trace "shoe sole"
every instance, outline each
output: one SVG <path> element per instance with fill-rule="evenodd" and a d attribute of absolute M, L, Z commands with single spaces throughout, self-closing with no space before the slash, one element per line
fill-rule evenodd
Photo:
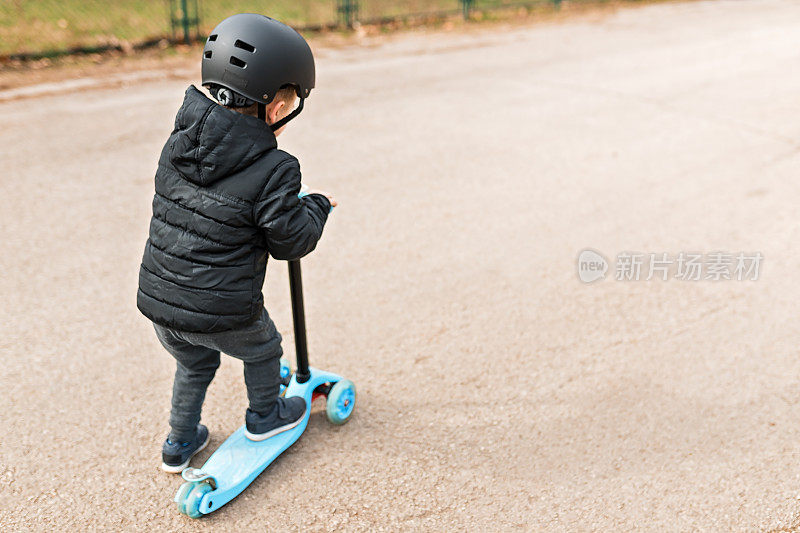
<path fill-rule="evenodd" d="M 169 473 L 178 474 L 182 472 L 189 464 L 191 460 L 194 456 L 200 452 L 209 444 L 210 440 L 210 431 L 205 441 L 198 449 L 193 452 L 185 462 L 180 465 L 174 466 L 166 464 L 162 462 L 161 468 L 164 472 Z"/>
<path fill-rule="evenodd" d="M 296 421 L 290 424 L 283 426 L 262 434 L 252 434 L 246 428 L 244 433 L 247 438 L 252 441 L 259 442 L 267 439 L 276 435 L 294 428 L 304 419 L 306 412 L 305 410 L 299 419 Z"/>

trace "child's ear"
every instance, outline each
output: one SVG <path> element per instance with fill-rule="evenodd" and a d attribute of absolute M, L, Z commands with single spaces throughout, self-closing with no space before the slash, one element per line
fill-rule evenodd
<path fill-rule="evenodd" d="M 285 104 L 284 100 L 279 100 L 273 104 L 272 108 L 268 115 L 270 125 L 276 122 L 281 118 L 280 114 Z"/>

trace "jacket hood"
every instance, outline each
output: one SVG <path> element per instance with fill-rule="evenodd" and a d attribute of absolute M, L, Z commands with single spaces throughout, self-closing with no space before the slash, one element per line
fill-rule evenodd
<path fill-rule="evenodd" d="M 275 135 L 267 124 L 256 117 L 245 115 L 225 108 L 208 98 L 194 86 L 190 86 L 186 92 L 184 101 L 176 117 L 174 129 L 168 142 L 169 160 L 185 179 L 201 186 L 207 186 L 231 174 L 246 168 L 266 152 L 277 147 Z"/>

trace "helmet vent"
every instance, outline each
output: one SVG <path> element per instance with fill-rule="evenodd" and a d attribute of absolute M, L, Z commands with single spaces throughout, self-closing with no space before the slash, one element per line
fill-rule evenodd
<path fill-rule="evenodd" d="M 255 47 L 252 45 L 241 40 L 236 40 L 234 44 L 235 47 L 246 51 L 252 53 L 255 51 Z"/>
<path fill-rule="evenodd" d="M 241 68 L 245 68 L 247 64 L 246 62 L 234 56 L 231 56 L 229 62 L 233 65 Z"/>
<path fill-rule="evenodd" d="M 213 34 L 208 37 L 208 41 L 211 42 L 216 41 L 217 37 L 217 34 Z"/>
<path fill-rule="evenodd" d="M 212 56 L 212 52 L 211 50 L 204 52 L 204 56 L 206 59 L 210 59 Z"/>

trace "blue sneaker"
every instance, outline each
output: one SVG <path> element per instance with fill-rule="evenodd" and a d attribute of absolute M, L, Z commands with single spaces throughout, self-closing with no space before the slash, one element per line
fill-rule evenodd
<path fill-rule="evenodd" d="M 162 470 L 169 473 L 181 473 L 189 464 L 191 458 L 205 448 L 208 444 L 210 440 L 210 436 L 207 427 L 199 423 L 195 437 L 192 441 L 186 442 L 172 442 L 168 437 L 163 445 L 162 452 Z"/>
<path fill-rule="evenodd" d="M 302 397 L 291 397 L 287 398 L 279 397 L 270 412 L 263 415 L 247 409 L 246 414 L 246 425 L 245 436 L 252 441 L 261 441 L 280 433 L 296 427 L 302 420 L 306 412 L 306 400 Z"/>

